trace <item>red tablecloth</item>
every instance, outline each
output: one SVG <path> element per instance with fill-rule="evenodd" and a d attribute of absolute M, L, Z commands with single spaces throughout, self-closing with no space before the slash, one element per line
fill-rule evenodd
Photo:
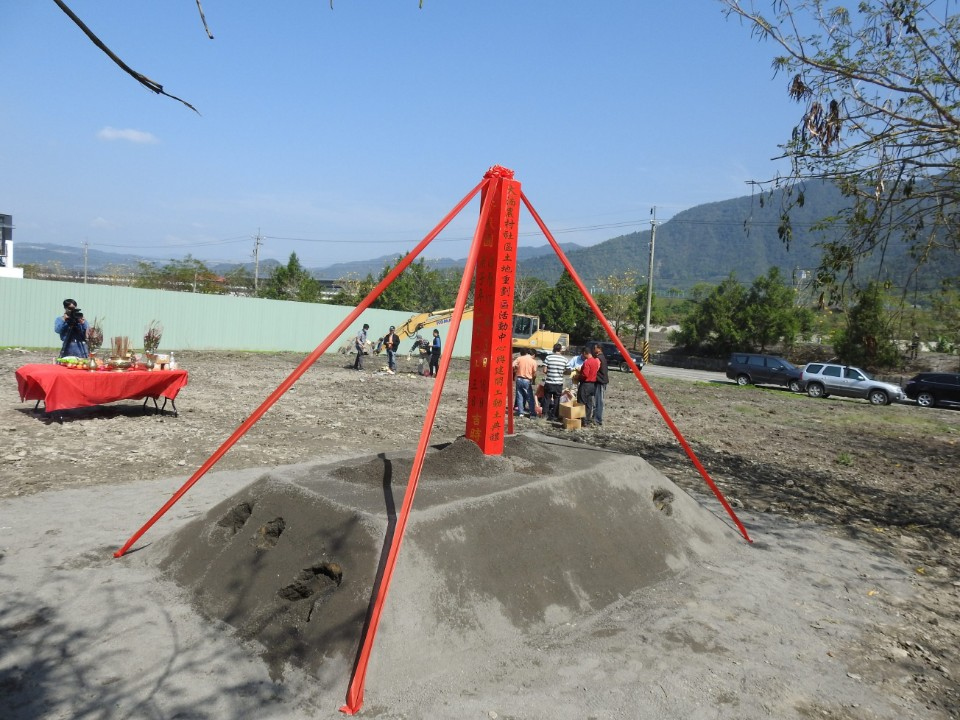
<path fill-rule="evenodd" d="M 97 405 L 120 400 L 164 397 L 173 400 L 181 389 L 187 385 L 188 373 L 182 370 L 147 371 L 143 370 L 113 371 L 94 371 L 70 369 L 54 364 L 30 364 L 19 368 L 16 373 L 21 400 L 44 400 L 46 412 Z"/>

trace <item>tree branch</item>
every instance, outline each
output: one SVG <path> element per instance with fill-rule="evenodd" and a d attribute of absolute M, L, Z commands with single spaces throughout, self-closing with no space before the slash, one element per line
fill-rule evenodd
<path fill-rule="evenodd" d="M 165 91 L 161 84 L 132 69 L 102 42 L 70 8 L 61 0 L 53 0 L 60 8 L 87 36 L 91 41 L 119 67 L 142 85 L 151 91 L 178 101 L 198 114 L 198 110 L 188 102 Z"/>

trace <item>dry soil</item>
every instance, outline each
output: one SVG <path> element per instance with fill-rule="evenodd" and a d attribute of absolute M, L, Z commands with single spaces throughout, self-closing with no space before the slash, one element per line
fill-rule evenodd
<path fill-rule="evenodd" d="M 664 379 L 649 373 L 649 382 L 704 466 L 736 510 L 748 517 L 762 517 L 765 530 L 799 524 L 865 554 L 892 558 L 911 588 L 909 595 L 871 591 L 878 619 L 857 634 L 861 660 L 849 676 L 897 699 L 906 717 L 960 718 L 960 513 L 960 411 L 899 404 L 876 408 L 864 401 L 840 399 L 815 400 L 783 390 Z M 25 363 L 50 361 L 49 353 L 11 349 L 0 351 L 0 373 L 7 389 L 0 404 L 0 507 L 43 493 L 30 507 L 54 506 L 61 493 L 97 486 L 102 492 L 159 478 L 188 477 L 303 359 L 295 354 L 177 353 L 182 366 L 190 372 L 190 382 L 177 399 L 178 414 L 145 414 L 140 403 L 122 403 L 47 416 L 17 398 L 14 370 Z M 326 355 L 216 464 L 215 471 L 267 468 L 321 458 L 414 447 L 434 380 L 416 375 L 414 361 L 403 362 L 397 375 L 383 373 L 381 359 L 369 358 L 364 372 L 350 370 L 351 358 Z M 708 488 L 635 378 L 615 371 L 612 375 L 604 427 L 568 432 L 544 422 L 519 419 L 516 427 L 640 456 L 694 496 L 709 496 Z M 433 442 L 452 441 L 464 432 L 467 362 L 454 360 L 432 436 Z M 798 716 L 867 718 L 887 715 L 833 702 L 801 711 Z M 22 689 L 8 672 L 0 685 L 0 695 Z M 17 636 L 8 625 L 0 639 Z M 10 542 L 0 535 L 0 545 L 10 551 Z"/>

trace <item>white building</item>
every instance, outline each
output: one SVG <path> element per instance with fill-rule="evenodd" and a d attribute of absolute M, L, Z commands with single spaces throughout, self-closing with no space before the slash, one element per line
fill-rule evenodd
<path fill-rule="evenodd" d="M 23 278 L 23 269 L 15 267 L 14 250 L 14 245 L 12 237 L 13 231 L 12 215 L 0 214 L 0 278 Z"/>

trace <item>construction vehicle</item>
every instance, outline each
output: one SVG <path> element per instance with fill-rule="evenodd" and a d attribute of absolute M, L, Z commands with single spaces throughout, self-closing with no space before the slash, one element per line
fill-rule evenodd
<path fill-rule="evenodd" d="M 544 356 L 552 351 L 555 344 L 559 343 L 565 352 L 569 345 L 569 334 L 550 331 L 540 327 L 540 317 L 531 315 L 514 314 L 512 326 L 512 349 L 531 348 L 540 356 Z M 422 352 L 424 348 L 429 352 L 430 338 L 421 336 L 421 331 L 428 330 L 450 323 L 454 309 L 450 308 L 411 316 L 406 322 L 396 328 L 396 332 L 401 339 L 414 337 L 414 343 L 409 351 L 409 355 L 415 354 L 418 350 Z M 463 320 L 473 319 L 474 309 L 471 305 L 464 309 Z M 380 353 L 379 343 L 375 352 Z"/>
<path fill-rule="evenodd" d="M 401 339 L 412 337 L 416 338 L 423 329 L 431 330 L 436 327 L 449 324 L 454 313 L 454 308 L 448 308 L 414 315 L 395 330 Z M 474 312 L 473 306 L 469 306 L 464 309 L 462 320 L 472 320 Z"/>
<path fill-rule="evenodd" d="M 524 348 L 533 349 L 538 356 L 543 357 L 552 352 L 555 345 L 560 343 L 562 353 L 569 347 L 569 334 L 561 333 L 548 330 L 540 326 L 540 318 L 537 316 L 521 314 L 513 314 L 512 343 L 513 349 L 518 350 Z"/>

